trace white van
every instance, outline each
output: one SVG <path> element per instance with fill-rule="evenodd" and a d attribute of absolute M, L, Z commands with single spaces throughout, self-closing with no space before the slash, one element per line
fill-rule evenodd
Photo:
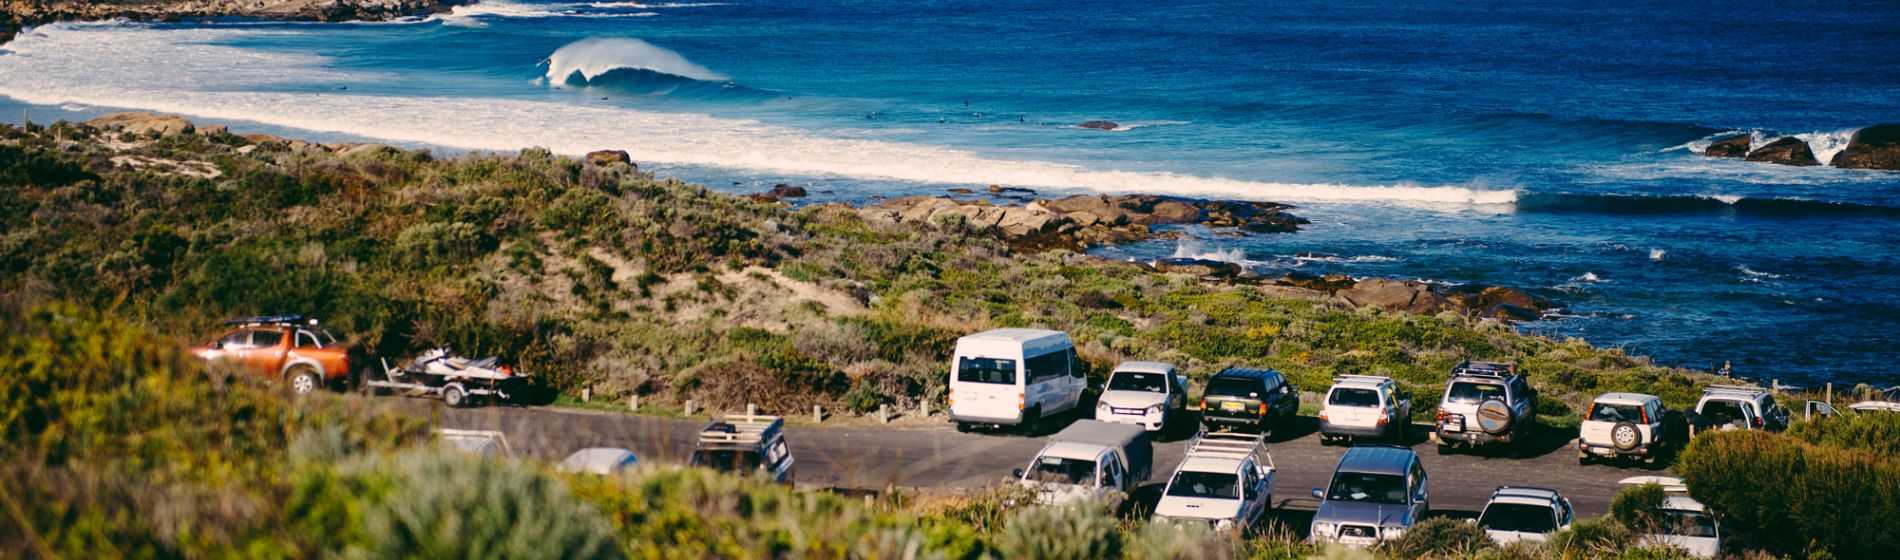
<path fill-rule="evenodd" d="M 996 329 L 959 338 L 951 364 L 949 404 L 950 417 L 962 432 L 977 427 L 1020 426 L 1033 433 L 1038 430 L 1043 419 L 1066 413 L 1077 406 L 1087 385 L 1084 369 L 1077 365 L 1073 343 L 1067 333 L 1037 329 Z"/>

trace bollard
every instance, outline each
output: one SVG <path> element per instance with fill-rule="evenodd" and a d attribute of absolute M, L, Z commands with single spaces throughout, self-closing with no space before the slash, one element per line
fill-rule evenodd
<path fill-rule="evenodd" d="M 928 398 L 920 400 L 920 416 L 924 418 L 928 418 L 931 416 L 930 409 L 930 403 Z"/>
<path fill-rule="evenodd" d="M 686 400 L 684 404 L 684 415 L 689 417 L 694 414 L 694 401 L 690 400 Z"/>
<path fill-rule="evenodd" d="M 584 402 L 589 402 L 591 395 L 591 388 L 583 388 L 581 396 L 581 400 Z"/>
<path fill-rule="evenodd" d="M 1771 380 L 1771 389 L 1773 394 L 1780 395 L 1780 385 L 1778 379 L 1773 379 L 1775 380 Z"/>
<path fill-rule="evenodd" d="M 1831 404 L 1833 401 L 1833 392 L 1832 383 L 1830 382 L 1826 384 L 1826 397 L 1827 402 Z"/>
<path fill-rule="evenodd" d="M 890 420 L 888 410 L 888 405 L 884 404 L 880 404 L 879 409 L 879 418 L 882 423 L 889 423 Z"/>
<path fill-rule="evenodd" d="M 821 423 L 823 419 L 822 405 L 814 405 L 812 413 L 814 423 Z"/>
<path fill-rule="evenodd" d="M 755 416 L 757 413 L 757 409 L 756 404 L 748 403 L 746 410 L 746 414 L 749 416 Z"/>
<path fill-rule="evenodd" d="M 634 394 L 629 396 L 629 410 L 633 411 L 637 411 L 639 408 L 639 398 L 638 394 Z"/>

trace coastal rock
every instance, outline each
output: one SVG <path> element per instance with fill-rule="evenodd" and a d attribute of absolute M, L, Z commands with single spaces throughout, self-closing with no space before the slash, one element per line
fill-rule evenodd
<path fill-rule="evenodd" d="M 1121 127 L 1119 124 L 1111 121 L 1103 120 L 1091 120 L 1078 125 L 1082 128 L 1102 130 L 1115 130 Z"/>
<path fill-rule="evenodd" d="M 1900 170 L 1900 124 L 1883 124 L 1867 127 L 1855 132 L 1848 145 L 1832 159 L 1831 165 L 1842 168 L 1892 170 Z"/>
<path fill-rule="evenodd" d="M 1409 308 L 1420 293 L 1429 292 L 1424 286 L 1398 280 L 1379 278 L 1372 278 L 1357 283 L 1351 288 L 1339 291 L 1336 295 L 1357 306 L 1371 306 L 1394 310 L 1403 310 Z"/>
<path fill-rule="evenodd" d="M 1713 157 L 1742 158 L 1747 156 L 1752 140 L 1752 134 L 1741 134 L 1712 142 L 1704 151 L 1704 156 Z"/>
<path fill-rule="evenodd" d="M 778 183 L 770 190 L 768 194 L 777 198 L 802 198 L 808 196 L 808 192 L 804 187 L 791 185 L 783 183 Z"/>
<path fill-rule="evenodd" d="M 1185 258 L 1165 258 L 1154 261 L 1152 265 L 1154 269 L 1160 272 L 1186 274 L 1198 277 L 1232 277 L 1240 275 L 1243 271 L 1241 266 L 1235 263 L 1205 259 Z"/>
<path fill-rule="evenodd" d="M 585 157 L 585 162 L 591 165 L 608 166 L 618 164 L 622 164 L 633 165 L 629 153 L 623 150 L 601 150 L 587 153 Z"/>
<path fill-rule="evenodd" d="M 1154 225 L 1198 224 L 1213 227 L 1236 227 L 1255 232 L 1292 232 L 1307 221 L 1284 212 L 1290 206 L 1268 202 L 1213 201 L 1150 195 L 1080 195 L 1058 199 L 1033 201 L 1021 206 L 997 206 L 986 200 L 967 201 L 944 197 L 914 196 L 889 200 L 860 209 L 864 220 L 875 223 L 944 225 L 951 214 L 970 228 L 994 230 L 999 237 L 1023 250 L 1045 250 L 1059 248 L 1077 251 L 1108 244 L 1118 244 L 1170 236 L 1179 232 L 1167 231 L 1157 234 Z"/>
<path fill-rule="evenodd" d="M 1793 166 L 1812 166 L 1819 165 L 1810 147 L 1806 142 L 1794 137 L 1785 137 L 1769 143 L 1748 153 L 1745 159 L 1752 162 L 1762 162 Z"/>
<path fill-rule="evenodd" d="M 192 122 L 180 116 L 145 113 L 128 112 L 107 114 L 90 120 L 88 124 L 101 128 L 118 130 L 134 134 L 144 134 L 148 132 L 156 132 L 162 136 L 169 136 L 194 133 L 195 128 Z"/>
<path fill-rule="evenodd" d="M 946 190 L 952 194 L 971 195 L 976 194 L 973 190 L 966 188 L 950 188 Z"/>
<path fill-rule="evenodd" d="M 229 129 L 226 125 L 218 124 L 197 127 L 196 133 L 205 136 L 217 136 L 229 133 Z"/>
<path fill-rule="evenodd" d="M 1288 273 L 1280 279 L 1275 280 L 1276 284 L 1308 289 L 1329 294 L 1335 293 L 1340 290 L 1352 288 L 1356 284 L 1356 280 L 1344 274 L 1327 274 L 1322 276 L 1299 271 Z"/>

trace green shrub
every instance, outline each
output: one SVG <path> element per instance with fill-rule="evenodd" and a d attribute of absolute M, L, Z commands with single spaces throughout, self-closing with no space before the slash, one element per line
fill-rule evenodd
<path fill-rule="evenodd" d="M 1476 524 L 1453 518 L 1439 517 L 1418 522 L 1397 539 L 1382 543 L 1381 548 L 1384 553 L 1401 558 L 1412 558 L 1430 556 L 1470 556 L 1489 547 L 1491 542 L 1485 530 Z"/>
<path fill-rule="evenodd" d="M 1667 495 L 1663 487 L 1656 484 L 1646 484 L 1622 490 L 1613 499 L 1611 506 L 1611 517 L 1624 527 L 1641 530 L 1656 527 L 1661 518 L 1661 507 Z"/>
<path fill-rule="evenodd" d="M 1615 554 L 1624 549 L 1632 537 L 1631 532 L 1612 517 L 1606 516 L 1592 519 L 1582 519 L 1575 521 L 1567 528 L 1554 532 L 1550 535 L 1543 548 L 1553 555 L 1564 558 L 1590 558 Z"/>
<path fill-rule="evenodd" d="M 1886 457 L 1900 457 L 1900 414 L 1875 412 L 1795 422 L 1785 434 L 1812 444 L 1864 451 Z"/>
<path fill-rule="evenodd" d="M 1756 431 L 1722 431 L 1698 435 L 1684 451 L 1676 469 L 1694 497 L 1722 516 L 1728 532 L 1750 546 L 1776 553 L 1794 555 L 1820 549 L 1845 557 L 1870 557 L 1900 549 L 1900 465 L 1893 457 L 1806 443 L 1790 436 Z"/>
<path fill-rule="evenodd" d="M 367 475 L 387 478 L 385 494 L 367 505 L 362 515 L 364 543 L 346 550 L 345 556 L 359 558 L 620 558 L 621 552 L 605 519 L 587 503 L 575 501 L 565 485 L 524 463 L 480 459 L 450 450 L 429 449 L 406 453 L 366 466 Z"/>
<path fill-rule="evenodd" d="M 1024 509 L 1016 514 L 996 539 L 997 548 L 1010 560 L 1091 560 L 1120 557 L 1123 550 L 1122 536 L 1113 518 L 1100 503 L 1083 502 L 1074 505 L 1034 507 Z"/>

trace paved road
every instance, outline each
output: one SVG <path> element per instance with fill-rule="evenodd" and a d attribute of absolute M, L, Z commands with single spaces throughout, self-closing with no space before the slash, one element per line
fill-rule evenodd
<path fill-rule="evenodd" d="M 1041 447 L 1043 439 L 1017 435 L 956 433 L 947 422 L 929 427 L 838 426 L 790 426 L 787 437 L 798 463 L 798 480 L 802 485 L 873 489 L 889 487 L 978 487 L 1005 479 L 1013 469 L 1026 465 Z M 558 408 L 500 408 L 450 409 L 423 399 L 404 400 L 396 409 L 433 418 L 439 427 L 501 430 L 519 454 L 557 461 L 578 448 L 600 446 L 629 448 L 646 461 L 681 461 L 691 450 L 695 434 L 706 422 Z M 1419 429 L 1409 443 L 1420 452 L 1430 478 L 1432 508 L 1450 515 L 1469 515 L 1478 510 L 1499 484 L 1553 488 L 1571 499 L 1580 516 L 1605 514 L 1621 478 L 1649 474 L 1643 469 L 1604 465 L 1578 466 L 1569 440 L 1574 434 L 1548 433 L 1520 459 L 1502 453 L 1438 455 Z M 1310 417 L 1303 426 L 1270 439 L 1269 449 L 1278 469 L 1274 492 L 1277 507 L 1310 511 L 1319 505 L 1309 491 L 1325 484 L 1346 447 L 1320 445 Z M 1155 483 L 1162 483 L 1184 455 L 1185 440 L 1173 434 L 1156 445 Z"/>

